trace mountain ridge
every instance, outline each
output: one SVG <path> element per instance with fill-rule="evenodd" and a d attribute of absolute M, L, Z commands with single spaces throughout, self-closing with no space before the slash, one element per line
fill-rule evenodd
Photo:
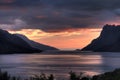
<path fill-rule="evenodd" d="M 24 35 L 20 34 L 13 34 L 21 38 L 29 44 L 34 48 L 40 49 L 43 50 L 60 50 L 54 47 L 50 46 L 39 43 L 32 40 L 31 40 Z"/>
<path fill-rule="evenodd" d="M 34 48 L 33 48 L 27 43 L 22 39 L 16 36 L 14 36 L 14 35 L 9 33 L 8 31 L 0 29 L 0 54 L 16 53 L 28 53 L 41 52 L 41 50 Z"/>
<path fill-rule="evenodd" d="M 20 34 L 19 35 L 17 34 L 12 34 L 5 30 L 0 29 L 0 54 L 13 54 L 13 53 L 17 54 L 20 53 L 18 54 L 27 53 L 37 53 L 47 50 L 58 50 L 58 49 L 53 47 L 41 44 L 29 39 L 24 35 Z"/>
<path fill-rule="evenodd" d="M 88 51 L 103 52 L 120 52 L 120 25 L 108 25 L 108 24 L 104 26 L 99 37 L 93 40 L 91 40 L 93 41 L 81 50 L 83 51 Z"/>

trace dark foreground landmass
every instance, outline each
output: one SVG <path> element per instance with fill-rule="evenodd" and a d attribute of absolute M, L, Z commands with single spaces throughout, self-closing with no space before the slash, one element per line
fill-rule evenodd
<path fill-rule="evenodd" d="M 120 69 L 117 69 L 112 72 L 107 72 L 103 74 L 92 76 L 94 77 L 90 77 L 86 75 L 83 74 L 85 73 L 80 73 L 78 76 L 76 73 L 72 72 L 69 73 L 69 77 L 68 80 L 120 80 Z M 33 76 L 35 77 L 31 77 L 28 79 L 23 79 L 26 80 L 56 80 L 54 76 L 52 75 L 54 74 L 51 74 L 47 76 L 46 75 L 42 73 L 43 74 L 37 75 Z M 2 72 L 0 69 L 0 80 L 22 80 L 22 78 L 18 77 L 12 77 L 6 72 Z"/>
<path fill-rule="evenodd" d="M 92 41 L 91 43 L 82 49 L 82 51 L 88 51 L 103 52 L 120 52 L 120 25 L 106 25 L 103 27 L 103 31 L 102 29 L 100 36 Z"/>

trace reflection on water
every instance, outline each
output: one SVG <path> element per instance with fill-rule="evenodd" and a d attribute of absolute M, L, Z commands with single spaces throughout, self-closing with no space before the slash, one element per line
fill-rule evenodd
<path fill-rule="evenodd" d="M 49 74 L 55 74 L 58 78 L 61 77 L 67 77 L 69 72 L 72 71 L 79 73 L 80 72 L 85 72 L 90 75 L 93 75 L 101 73 L 108 71 L 110 71 L 116 68 L 119 68 L 120 66 L 119 62 L 120 60 L 120 53 L 78 53 L 74 54 L 70 53 L 71 54 L 29 54 L 31 55 L 26 54 L 16 55 L 18 54 L 8 55 L 0 55 L 0 67 L 1 69 L 9 72 L 10 74 L 15 75 L 30 76 L 35 74 L 39 74 L 41 72 Z"/>

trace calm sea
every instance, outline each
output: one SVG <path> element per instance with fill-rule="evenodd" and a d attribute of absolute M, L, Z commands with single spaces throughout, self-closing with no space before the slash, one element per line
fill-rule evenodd
<path fill-rule="evenodd" d="M 53 74 L 58 78 L 60 79 L 65 78 L 69 76 L 68 74 L 71 70 L 72 71 L 77 73 L 84 72 L 89 75 L 93 75 L 100 74 L 107 71 L 111 71 L 115 69 L 116 68 L 120 68 L 120 53 L 116 53 L 110 52 L 105 53 L 95 52 L 97 53 L 91 52 L 69 52 L 71 51 L 67 52 L 62 51 L 64 52 L 45 52 L 41 54 L 38 53 L 34 54 L 20 54 L 4 55 L 0 55 L 0 68 L 4 71 L 8 71 L 11 75 L 15 75 L 18 76 L 18 75 L 26 77 L 31 76 L 37 74 L 44 73 L 49 74 Z"/>

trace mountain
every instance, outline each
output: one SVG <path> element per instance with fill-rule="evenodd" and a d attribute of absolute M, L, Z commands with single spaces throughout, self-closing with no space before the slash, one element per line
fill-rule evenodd
<path fill-rule="evenodd" d="M 58 50 L 58 49 L 47 45 L 41 44 L 32 40 L 29 39 L 25 36 L 21 34 L 13 34 L 21 38 L 25 41 L 32 47 L 37 49 L 44 50 L 44 51 L 47 50 Z"/>
<path fill-rule="evenodd" d="M 88 45 L 81 50 L 83 51 L 89 51 L 104 52 L 120 52 L 120 25 L 108 25 L 108 24 L 104 26 L 102 31 L 99 37 L 95 39 Z"/>
<path fill-rule="evenodd" d="M 19 37 L 9 33 L 10 32 L 0 29 L 0 54 L 11 53 L 28 53 L 41 52 L 41 50 L 31 47 L 28 43 Z"/>

